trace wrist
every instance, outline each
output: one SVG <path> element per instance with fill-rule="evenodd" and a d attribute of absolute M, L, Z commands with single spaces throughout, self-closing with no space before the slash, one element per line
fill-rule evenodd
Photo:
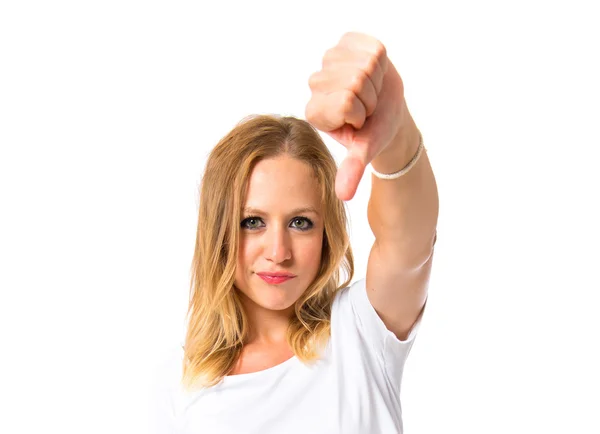
<path fill-rule="evenodd" d="M 420 133 L 413 121 L 409 126 L 398 131 L 394 138 L 371 162 L 372 167 L 378 172 L 383 173 L 394 173 L 405 167 L 412 159 L 418 151 L 420 143 Z"/>

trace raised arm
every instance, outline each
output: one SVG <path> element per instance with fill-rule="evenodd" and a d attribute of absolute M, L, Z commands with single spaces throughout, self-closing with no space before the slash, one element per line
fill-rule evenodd
<path fill-rule="evenodd" d="M 348 149 L 348 154 L 339 168 L 335 186 L 338 197 L 344 201 L 353 197 L 367 165 L 371 163 L 376 171 L 386 174 L 398 172 L 412 160 L 419 147 L 419 132 L 407 108 L 402 80 L 389 58 L 383 44 L 372 36 L 351 32 L 344 35 L 336 46 L 325 53 L 322 70 L 312 74 L 309 80 L 312 96 L 306 108 L 306 117 L 309 122 L 332 137 Z M 370 254 L 367 270 L 366 283 L 369 300 L 387 327 L 401 339 L 406 337 L 425 304 L 438 218 L 438 194 L 435 180 L 426 152 L 421 152 L 420 157 L 406 174 L 391 180 L 373 177 L 368 210 L 369 224 L 376 238 Z"/>

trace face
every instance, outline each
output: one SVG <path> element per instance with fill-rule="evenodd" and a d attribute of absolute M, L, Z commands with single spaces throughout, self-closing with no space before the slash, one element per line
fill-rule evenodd
<path fill-rule="evenodd" d="M 245 304 L 255 308 L 279 311 L 293 309 L 293 305 L 315 278 L 320 266 L 324 228 L 320 198 L 320 188 L 311 168 L 305 163 L 285 155 L 260 161 L 255 166 L 251 174 L 240 225 L 240 243 L 235 282 L 235 286 L 242 294 Z M 295 277 L 282 282 L 261 277 L 261 273 L 286 273 Z"/>

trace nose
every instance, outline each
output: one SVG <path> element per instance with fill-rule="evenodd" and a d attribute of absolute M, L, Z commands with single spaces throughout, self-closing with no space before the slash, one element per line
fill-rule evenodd
<path fill-rule="evenodd" d="M 272 227 L 272 229 L 265 234 L 265 240 L 264 253 L 266 259 L 275 263 L 280 263 L 291 258 L 291 241 L 290 236 L 285 227 Z"/>

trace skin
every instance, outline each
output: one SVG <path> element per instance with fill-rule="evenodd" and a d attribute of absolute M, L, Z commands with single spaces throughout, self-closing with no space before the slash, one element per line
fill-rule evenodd
<path fill-rule="evenodd" d="M 338 44 L 324 54 L 321 70 L 314 73 L 309 79 L 311 94 L 305 113 L 308 122 L 343 145 L 348 151 L 337 172 L 335 190 L 341 201 L 353 198 L 368 162 L 377 172 L 394 173 L 407 166 L 419 148 L 419 131 L 408 109 L 404 95 L 404 83 L 388 56 L 385 46 L 374 37 L 356 32 L 350 32 L 343 35 Z M 396 179 L 386 180 L 373 176 L 367 214 L 370 226 L 375 238 L 367 266 L 366 279 L 367 294 L 370 302 L 388 329 L 400 339 L 406 338 L 425 305 L 433 255 L 433 247 L 437 239 L 437 223 L 439 204 L 436 181 L 425 151 L 409 172 Z"/>
<path fill-rule="evenodd" d="M 250 372 L 266 368 L 291 357 L 293 353 L 285 341 L 286 330 L 296 301 L 304 292 L 317 275 L 321 259 L 324 226 L 320 201 L 320 188 L 311 168 L 305 163 L 285 155 L 258 161 L 251 174 L 244 207 L 257 209 L 263 212 L 243 212 L 240 224 L 240 242 L 235 284 L 249 319 L 251 333 L 234 373 Z M 266 283 L 256 273 L 273 271 L 292 273 L 298 276 L 278 285 Z M 306 211 L 298 213 L 293 210 L 311 207 L 317 212 Z"/>
<path fill-rule="evenodd" d="M 389 59 L 382 43 L 371 36 L 352 32 L 344 35 L 336 46 L 325 53 L 322 69 L 310 77 L 311 98 L 304 113 L 308 122 L 346 147 L 349 153 L 338 169 L 335 186 L 337 196 L 342 200 L 350 200 L 354 195 L 368 162 L 379 172 L 393 173 L 406 166 L 419 146 L 419 132 L 407 108 L 402 79 Z M 270 166 L 267 162 L 263 179 L 248 198 L 260 202 L 266 211 L 266 227 L 244 237 L 240 266 L 239 284 L 254 328 L 247 358 L 242 357 L 239 373 L 256 371 L 276 364 L 291 355 L 282 343 L 288 319 L 295 301 L 315 275 L 319 263 L 322 238 L 322 222 L 315 233 L 305 237 L 286 226 L 294 216 L 287 214 L 303 200 L 316 203 L 317 188 L 307 185 L 310 171 L 299 177 L 301 165 Z M 370 254 L 366 276 L 367 295 L 372 305 L 388 329 L 400 339 L 405 339 L 425 305 L 435 242 L 438 211 L 437 188 L 431 167 L 425 153 L 410 172 L 394 180 L 373 179 L 368 211 L 369 223 L 376 239 Z M 288 282 L 286 288 L 268 286 L 252 272 L 273 269 L 293 272 L 301 277 Z"/>

